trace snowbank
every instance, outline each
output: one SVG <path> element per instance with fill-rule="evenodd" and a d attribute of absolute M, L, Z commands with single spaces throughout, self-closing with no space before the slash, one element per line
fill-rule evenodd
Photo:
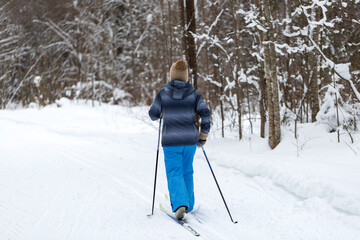
<path fill-rule="evenodd" d="M 214 145 L 218 146 L 224 141 L 218 140 L 209 141 L 209 155 L 213 156 L 214 161 L 221 166 L 236 169 L 250 178 L 261 177 L 269 179 L 275 184 L 300 199 L 318 198 L 324 200 L 335 209 L 354 215 L 360 216 L 360 178 L 359 174 L 360 170 L 360 139 L 359 134 L 356 134 L 356 141 L 353 145 L 347 135 L 341 135 L 342 142 L 337 144 L 337 136 L 333 133 L 328 133 L 328 125 L 315 124 L 300 124 L 299 129 L 299 138 L 297 142 L 294 138 L 293 133 L 283 128 L 282 140 L 280 144 L 276 149 L 272 151 L 266 148 L 267 142 L 254 135 L 250 141 L 243 141 L 239 143 L 235 141 L 229 141 L 225 143 L 224 150 L 218 151 Z M 297 151 L 299 151 L 301 156 L 297 157 Z M 234 152 L 238 157 L 234 158 Z M 355 148 L 357 155 L 354 152 Z"/>

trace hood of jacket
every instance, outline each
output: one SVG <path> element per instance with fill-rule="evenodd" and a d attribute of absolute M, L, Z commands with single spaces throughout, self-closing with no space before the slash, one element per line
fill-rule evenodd
<path fill-rule="evenodd" d="M 183 99 L 190 95 L 191 93 L 195 91 L 195 90 L 192 84 L 185 82 L 181 80 L 173 80 L 169 82 L 164 86 L 164 89 L 167 95 L 174 99 L 179 100 Z"/>

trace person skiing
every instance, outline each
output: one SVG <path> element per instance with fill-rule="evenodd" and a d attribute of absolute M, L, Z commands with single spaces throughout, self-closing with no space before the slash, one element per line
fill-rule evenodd
<path fill-rule="evenodd" d="M 194 89 L 193 85 L 188 82 L 188 68 L 187 63 L 183 60 L 178 60 L 170 67 L 170 81 L 158 92 L 153 103 L 150 108 L 149 113 L 150 118 L 154 121 L 162 117 L 164 122 L 162 130 L 162 144 L 164 153 L 166 174 L 172 210 L 175 214 L 175 217 L 179 220 L 183 219 L 186 212 L 192 211 L 195 203 L 193 176 L 193 161 L 196 150 L 196 146 L 199 145 L 199 140 L 204 146 L 210 129 L 210 112 L 199 92 Z M 200 134 L 196 125 L 195 113 L 201 117 L 201 125 Z"/>

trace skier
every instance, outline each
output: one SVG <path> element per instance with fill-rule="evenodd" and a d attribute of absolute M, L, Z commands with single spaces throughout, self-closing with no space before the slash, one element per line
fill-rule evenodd
<path fill-rule="evenodd" d="M 165 160 L 165 164 L 168 187 L 172 209 L 175 213 L 175 217 L 179 220 L 184 218 L 185 213 L 193 210 L 195 200 L 194 196 L 193 169 L 193 160 L 197 146 L 200 140 L 204 146 L 210 129 L 210 112 L 206 104 L 201 96 L 188 81 L 188 68 L 187 63 L 183 60 L 178 60 L 170 68 L 170 81 L 159 91 L 149 111 L 150 118 L 154 121 L 162 117 L 164 122 L 162 130 L 162 143 Z M 195 113 L 201 117 L 201 130 L 199 134 L 195 121 Z"/>

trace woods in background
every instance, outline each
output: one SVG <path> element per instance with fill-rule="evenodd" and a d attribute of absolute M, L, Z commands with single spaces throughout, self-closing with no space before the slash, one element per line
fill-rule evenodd
<path fill-rule="evenodd" d="M 4 109 L 20 104 L 25 107 L 34 102 L 41 106 L 53 103 L 60 98 L 85 99 L 116 104 L 121 103 L 132 105 L 151 104 L 155 94 L 167 80 L 171 63 L 181 58 L 188 60 L 190 77 L 195 89 L 198 85 L 210 109 L 221 121 L 222 137 L 226 127 L 236 129 L 240 140 L 243 134 L 243 121 L 248 121 L 252 132 L 253 122 L 259 119 L 261 124 L 260 136 L 269 138 L 269 144 L 272 149 L 280 142 L 280 124 L 322 121 L 327 123 L 334 132 L 342 126 L 349 131 L 357 131 L 360 114 L 360 20 L 360 0 L 297 0 L 293 1 L 283 0 L 272 1 L 266 0 L 196 0 L 159 1 L 131 0 L 65 0 L 60 2 L 55 0 L 0 0 L 0 107 Z"/>

